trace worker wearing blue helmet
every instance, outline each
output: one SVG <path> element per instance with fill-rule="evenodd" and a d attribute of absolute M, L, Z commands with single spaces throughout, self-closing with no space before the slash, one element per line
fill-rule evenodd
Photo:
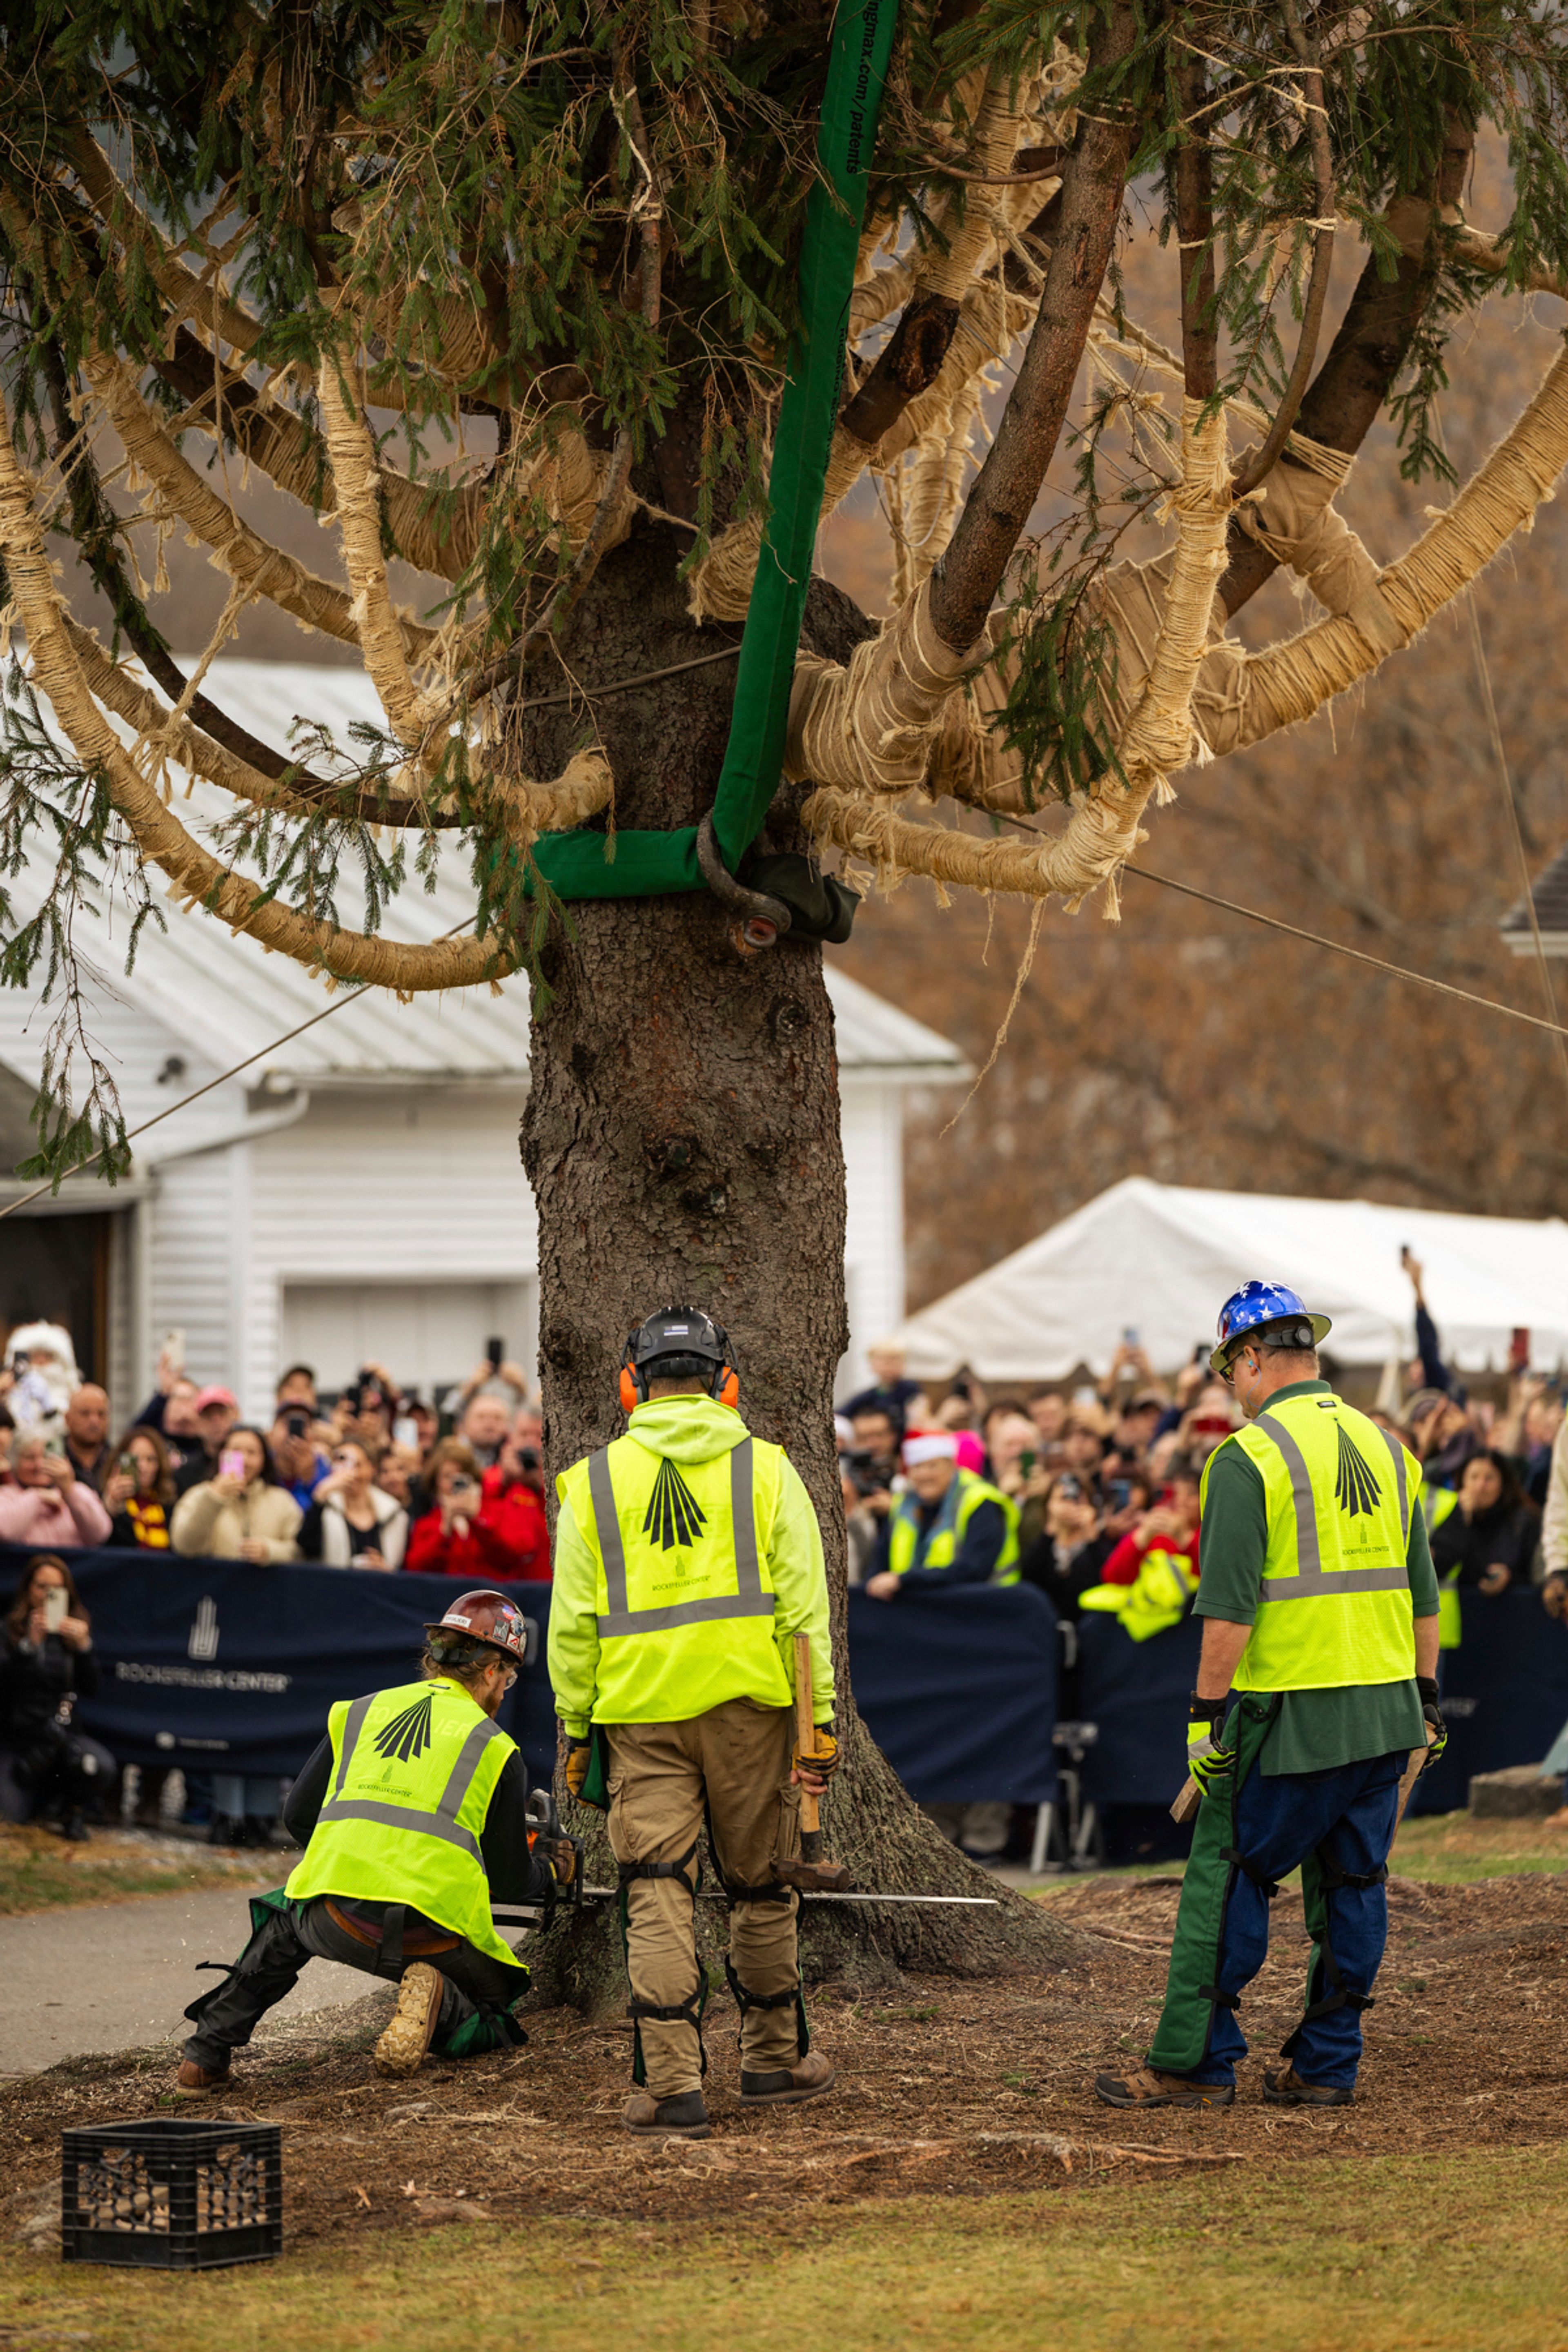
<path fill-rule="evenodd" d="M 1188 1769 L 1202 1790 L 1159 2025 L 1143 2066 L 1096 2078 L 1097 2095 L 1114 2107 L 1228 2106 L 1236 2097 L 1236 2065 L 1247 2048 L 1236 2012 L 1268 1953 L 1268 1905 L 1281 1880 L 1300 1866 L 1307 1927 L 1312 1938 L 1302 2016 L 1262 2084 L 1265 2103 L 1326 2107 L 1351 2104 L 1362 2050 L 1361 2012 L 1370 2005 L 1386 1935 L 1385 1865 L 1398 1819 L 1400 1781 L 1414 1750 L 1436 1759 L 1446 1736 L 1437 1703 L 1438 1597 L 1421 1505 L 1421 1467 L 1394 1434 L 1344 1403 L 1321 1374 L 1316 1349 L 1331 1327 L 1289 1287 L 1254 1279 L 1235 1291 L 1220 1311 L 1211 1367 L 1234 1390 L 1245 1423 L 1208 1460 L 1203 1481 L 1197 1613 L 1205 1622 L 1188 1729 Z"/>

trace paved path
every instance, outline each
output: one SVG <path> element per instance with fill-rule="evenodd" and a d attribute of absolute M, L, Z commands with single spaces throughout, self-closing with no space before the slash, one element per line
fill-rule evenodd
<path fill-rule="evenodd" d="M 190 2001 L 218 1980 L 193 1971 L 200 1959 L 230 1961 L 243 1946 L 247 1927 L 247 1895 L 237 1886 L 166 1895 L 117 1905 L 74 1906 L 0 1920 L 0 2076 L 37 2072 L 68 2056 L 181 2040 L 189 2030 L 181 2013 Z M 372 1986 L 363 1974 L 323 1960 L 311 1959 L 293 1991 L 272 2016 L 299 2014 L 363 1998 Z"/>

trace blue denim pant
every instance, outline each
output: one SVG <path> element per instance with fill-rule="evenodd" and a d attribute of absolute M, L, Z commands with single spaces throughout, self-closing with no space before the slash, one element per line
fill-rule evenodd
<path fill-rule="evenodd" d="M 1247 1769 L 1227 1803 L 1205 1797 L 1179 1912 L 1165 2007 L 1148 2060 L 1158 2070 L 1209 2084 L 1229 2084 L 1248 2046 L 1233 2006 L 1259 1970 L 1268 1951 L 1268 1896 L 1261 1881 L 1278 1881 L 1300 1865 L 1307 1927 L 1313 1939 L 1302 2021 L 1285 2047 L 1299 2077 L 1314 2084 L 1345 2088 L 1354 2084 L 1362 2049 L 1361 2004 L 1370 1999 L 1386 1940 L 1386 1898 L 1381 1877 L 1396 1824 L 1397 1789 L 1408 1755 L 1401 1750 L 1312 1774 L 1271 1776 Z"/>

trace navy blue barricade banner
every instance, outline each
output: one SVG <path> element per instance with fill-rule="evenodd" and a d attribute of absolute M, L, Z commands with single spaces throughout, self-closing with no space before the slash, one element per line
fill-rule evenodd
<path fill-rule="evenodd" d="M 1458 1648 L 1441 1653 L 1439 1685 L 1448 1739 L 1442 1760 L 1421 1776 L 1412 1795 L 1410 1811 L 1428 1814 L 1465 1808 L 1471 1776 L 1541 1762 L 1568 1719 L 1568 1628 L 1546 1616 L 1538 1589 L 1524 1587 L 1490 1597 L 1468 1589 L 1459 1593 L 1463 1638 Z"/>
<path fill-rule="evenodd" d="M 439 1617 L 461 1588 L 444 1577 L 185 1558 L 130 1549 L 72 1551 L 70 1566 L 91 1621 L 100 1674 L 98 1696 L 79 1705 L 77 1722 L 123 1763 L 279 1776 L 296 1774 L 323 1734 L 331 1704 L 416 1677 L 424 1624 Z M 555 1759 L 554 1720 L 543 1653 L 551 1587 L 521 1582 L 508 1589 L 539 1632 L 537 1660 L 523 1670 L 500 1719 L 524 1750 L 532 1778 L 548 1778 Z M 0 1590 L 13 1590 L 33 1550 L 0 1546 Z"/>
<path fill-rule="evenodd" d="M 1007 1587 L 965 1586 L 879 1601 L 853 1588 L 848 1594 L 848 1639 L 856 1702 L 873 1737 L 912 1796 L 926 1803 L 1005 1801 L 1029 1805 L 1054 1800 L 1057 1783 L 1056 1757 L 1051 1739 L 1057 1710 L 1058 1642 L 1055 1613 L 1042 1593 L 1023 1584 Z"/>
<path fill-rule="evenodd" d="M 1190 1614 L 1178 1625 L 1137 1643 L 1131 1640 L 1114 1615 L 1090 1612 L 1079 1620 L 1080 1712 L 1083 1719 L 1099 1727 L 1098 1739 L 1085 1751 L 1083 1794 L 1100 1807 L 1120 1804 L 1171 1805 L 1184 1783 L 1189 1696 L 1195 1684 L 1203 1622 Z"/>

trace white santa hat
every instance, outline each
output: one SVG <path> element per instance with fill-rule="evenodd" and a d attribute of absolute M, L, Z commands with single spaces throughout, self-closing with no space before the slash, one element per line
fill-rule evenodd
<path fill-rule="evenodd" d="M 926 1462 L 941 1459 L 956 1459 L 958 1447 L 956 1434 L 945 1432 L 932 1432 L 910 1436 L 904 1442 L 903 1457 L 906 1467 L 912 1467 Z"/>

